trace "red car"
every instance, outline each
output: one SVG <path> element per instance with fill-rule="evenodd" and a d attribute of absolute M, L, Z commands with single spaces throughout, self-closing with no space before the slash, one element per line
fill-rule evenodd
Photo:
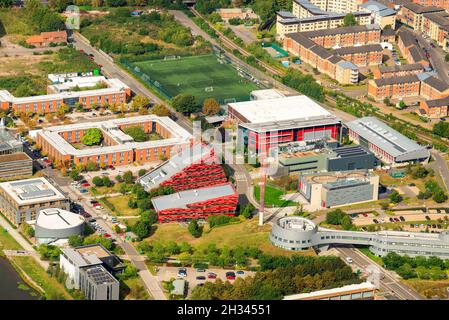
<path fill-rule="evenodd" d="M 112 170 L 116 169 L 115 168 L 113 165 L 109 165 L 108 168 Z"/>
<path fill-rule="evenodd" d="M 368 214 L 364 213 L 363 214 L 364 217 L 368 217 Z"/>
<path fill-rule="evenodd" d="M 103 235 L 105 239 L 106 238 L 111 238 L 111 235 L 106 233 L 106 234 Z"/>
<path fill-rule="evenodd" d="M 98 203 L 93 203 L 92 205 L 94 206 L 92 207 L 96 207 L 101 206 L 101 204 L 97 202 Z"/>
<path fill-rule="evenodd" d="M 89 183 L 85 183 L 81 185 L 83 186 L 81 187 L 86 187 L 84 188 L 89 187 L 90 187 L 90 184 Z"/>
<path fill-rule="evenodd" d="M 234 272 L 226 272 L 226 279 L 229 280 L 235 280 L 236 276 Z"/>
<path fill-rule="evenodd" d="M 216 279 L 217 277 L 218 276 L 214 273 L 208 273 L 207 278 L 210 279 Z"/>

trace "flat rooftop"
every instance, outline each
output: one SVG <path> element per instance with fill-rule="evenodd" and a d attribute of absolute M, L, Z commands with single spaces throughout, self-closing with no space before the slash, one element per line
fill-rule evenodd
<path fill-rule="evenodd" d="M 46 209 L 39 211 L 36 221 L 36 224 L 44 228 L 58 230 L 71 228 L 75 226 L 81 225 L 85 222 L 84 218 L 80 215 L 73 213 L 69 211 L 56 208 L 49 208 L 51 209 Z"/>
<path fill-rule="evenodd" d="M 264 89 L 262 90 L 255 90 L 250 93 L 252 99 L 255 100 L 265 100 L 270 99 L 281 98 L 285 97 L 285 95 L 275 89 Z"/>
<path fill-rule="evenodd" d="M 364 282 L 360 284 L 345 285 L 347 286 L 330 289 L 315 291 L 308 293 L 290 295 L 283 298 L 283 300 L 306 300 L 319 299 L 322 297 L 332 296 L 357 291 L 372 291 L 377 290 L 375 286 L 369 282 Z"/>
<path fill-rule="evenodd" d="M 161 211 L 166 209 L 175 208 L 186 208 L 190 204 L 201 202 L 217 198 L 236 195 L 236 192 L 232 184 L 228 183 L 226 184 L 190 190 L 183 191 L 168 195 L 157 197 L 152 198 L 151 200 L 156 211 Z"/>
<path fill-rule="evenodd" d="M 234 103 L 230 103 L 229 106 L 247 119 L 249 123 L 259 123 L 300 119 L 305 120 L 313 118 L 320 118 L 325 119 L 333 116 L 328 111 L 308 97 L 304 95 L 297 95 L 299 96 L 294 96 L 264 100 L 257 100 Z"/>
<path fill-rule="evenodd" d="M 0 156 L 0 163 L 6 162 L 23 161 L 27 160 L 32 161 L 32 160 L 26 153 L 22 152 L 19 152 L 17 153 L 1 155 Z"/>
<path fill-rule="evenodd" d="M 103 258 L 110 257 L 112 254 L 102 246 L 98 244 L 93 244 L 95 245 L 90 245 L 74 248 L 76 249 L 74 250 L 83 255 L 94 255 L 99 258 Z"/>
<path fill-rule="evenodd" d="M 118 280 L 113 277 L 103 266 L 93 266 L 85 269 L 85 271 L 87 275 L 96 285 L 107 284 L 118 283 Z"/>
<path fill-rule="evenodd" d="M 422 146 L 393 129 L 381 121 L 374 117 L 365 117 L 346 123 L 346 124 L 349 129 L 355 132 L 360 136 L 377 146 L 388 153 L 392 156 L 398 156 L 413 151 L 426 149 Z"/>
<path fill-rule="evenodd" d="M 132 149 L 142 149 L 172 145 L 184 144 L 190 141 L 192 135 L 168 117 L 159 117 L 155 115 L 140 116 L 116 119 L 104 121 L 79 123 L 74 124 L 50 127 L 35 131 L 29 134 L 32 136 L 39 134 L 48 142 L 54 146 L 58 146 L 58 151 L 65 155 L 73 155 L 78 157 L 89 156 L 94 156 L 100 154 L 128 151 Z M 111 137 L 118 143 L 115 145 L 84 149 L 76 149 L 59 134 L 75 130 L 86 130 L 90 128 L 98 128 Z M 155 122 L 169 132 L 170 137 L 165 139 L 140 142 L 136 142 L 130 137 L 122 132 L 119 127 L 125 125 L 137 125 L 145 122 Z"/>
<path fill-rule="evenodd" d="M 9 195 L 14 199 L 14 201 L 20 205 L 24 205 L 52 201 L 65 200 L 66 198 L 62 193 L 45 178 L 41 177 L 37 178 L 27 179 L 22 180 L 6 182 L 0 183 L 0 187 Z"/>

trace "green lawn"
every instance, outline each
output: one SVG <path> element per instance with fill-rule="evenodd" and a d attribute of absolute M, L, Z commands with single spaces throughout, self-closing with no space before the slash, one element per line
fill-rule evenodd
<path fill-rule="evenodd" d="M 2 227 L 0 227 L 0 252 L 3 250 L 19 250 L 23 249 L 9 233 Z"/>
<path fill-rule="evenodd" d="M 154 60 L 135 62 L 132 64 L 139 68 L 141 72 L 151 79 L 158 82 L 165 91 L 173 97 L 181 93 L 186 93 L 194 95 L 200 103 L 207 98 L 214 98 L 220 101 L 233 98 L 237 100 L 248 100 L 250 91 L 259 89 L 255 84 L 239 76 L 237 72 L 231 65 L 224 63 L 220 63 L 215 55 L 207 55 L 205 56 L 194 56 L 171 60 Z M 209 87 L 213 87 L 213 91 L 208 92 L 204 90 Z"/>
<path fill-rule="evenodd" d="M 33 29 L 31 25 L 26 21 L 25 14 L 25 10 L 16 10 L 1 8 L 0 11 L 0 37 L 6 34 L 7 35 L 17 34 L 18 35 L 31 35 L 37 33 Z"/>
<path fill-rule="evenodd" d="M 123 196 L 111 197 L 107 198 L 107 201 L 114 206 L 114 211 L 112 211 L 110 207 L 106 204 L 104 199 L 100 199 L 100 202 L 104 203 L 105 208 L 109 208 L 112 212 L 114 215 L 121 216 L 138 216 L 139 214 L 139 209 L 133 209 L 129 208 L 128 203 L 130 196 L 128 195 L 121 195 Z"/>
<path fill-rule="evenodd" d="M 296 206 L 297 204 L 296 202 L 288 200 L 284 200 L 280 197 L 285 194 L 283 190 L 280 189 L 270 185 L 266 185 L 265 190 L 265 205 L 268 207 L 272 206 L 273 207 L 277 207 Z M 256 185 L 254 187 L 254 195 L 257 201 L 259 201 L 260 197 L 260 186 Z"/>
<path fill-rule="evenodd" d="M 302 254 L 313 255 L 314 251 L 294 252 L 281 249 L 272 245 L 269 239 L 269 234 L 271 230 L 271 226 L 267 224 L 259 227 L 257 219 L 251 219 L 240 223 L 222 226 L 209 230 L 206 226 L 202 236 L 199 238 L 195 238 L 188 232 L 187 228 L 175 223 L 160 224 L 156 225 L 156 231 L 148 238 L 144 241 L 159 241 L 163 243 L 170 241 L 174 241 L 178 244 L 185 241 L 198 248 L 205 248 L 211 243 L 215 244 L 219 247 L 227 246 L 232 248 L 239 246 L 245 246 L 256 247 L 268 254 L 277 255 L 283 255 Z"/>
<path fill-rule="evenodd" d="M 66 290 L 63 284 L 59 283 L 55 278 L 50 277 L 44 269 L 31 257 L 20 257 L 18 256 L 11 259 L 31 278 L 41 287 L 45 290 L 46 295 L 47 299 L 56 300 L 71 300 L 73 299 L 69 293 Z"/>
<path fill-rule="evenodd" d="M 152 299 L 145 288 L 143 282 L 139 276 L 138 277 L 125 280 L 121 284 L 120 289 L 120 293 L 121 299 L 128 300 L 150 300 Z"/>

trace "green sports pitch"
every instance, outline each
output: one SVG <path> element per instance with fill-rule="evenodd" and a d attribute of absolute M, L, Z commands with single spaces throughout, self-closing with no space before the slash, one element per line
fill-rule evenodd
<path fill-rule="evenodd" d="M 157 81 L 163 89 L 169 96 L 173 97 L 181 93 L 186 93 L 191 94 L 196 97 L 197 101 L 201 103 L 207 98 L 213 98 L 222 103 L 226 100 L 234 99 L 237 101 L 248 100 L 250 92 L 254 90 L 260 89 L 257 85 L 250 80 L 239 75 L 238 71 L 229 64 L 222 62 L 214 55 L 209 55 L 205 56 L 195 56 L 172 59 L 152 60 L 133 62 L 133 66 L 139 68 L 141 73 L 153 81 Z"/>

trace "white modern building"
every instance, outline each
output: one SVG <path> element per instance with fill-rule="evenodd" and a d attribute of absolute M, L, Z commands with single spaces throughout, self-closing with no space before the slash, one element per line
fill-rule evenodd
<path fill-rule="evenodd" d="M 75 235 L 80 235 L 84 232 L 85 221 L 84 217 L 66 210 L 64 210 L 57 208 L 51 208 L 39 211 L 34 225 L 35 231 L 35 236 L 38 242 L 39 243 L 62 244 L 66 243 L 69 237 Z"/>
<path fill-rule="evenodd" d="M 312 248 L 325 250 L 332 245 L 341 245 L 348 244 L 364 246 L 368 246 L 371 252 L 378 256 L 384 256 L 391 252 L 394 252 L 401 255 L 416 256 L 436 256 L 442 259 L 449 259 L 449 231 L 445 231 L 439 234 L 435 233 L 401 232 L 403 231 L 387 231 L 369 232 L 336 230 L 319 227 L 309 219 L 297 216 L 286 216 L 278 219 L 273 225 L 270 236 L 271 242 L 276 246 L 287 250 L 298 251 Z"/>
<path fill-rule="evenodd" d="M 363 117 L 345 124 L 349 131 L 349 135 L 350 139 L 373 152 L 379 159 L 386 163 L 394 166 L 407 165 L 408 163 L 425 162 L 429 160 L 430 152 L 425 146 L 422 146 L 393 129 L 381 121 L 374 117 Z"/>

